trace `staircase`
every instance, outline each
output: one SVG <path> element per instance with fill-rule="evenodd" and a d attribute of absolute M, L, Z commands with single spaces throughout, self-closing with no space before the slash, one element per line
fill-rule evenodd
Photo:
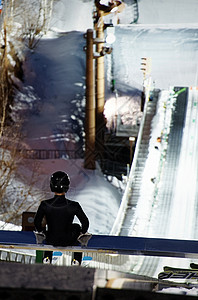
<path fill-rule="evenodd" d="M 139 148 L 137 160 L 135 169 L 134 174 L 133 182 L 131 188 L 131 193 L 130 193 L 127 207 L 126 211 L 121 230 L 119 235 L 124 236 L 129 236 L 129 232 L 131 223 L 133 219 L 134 214 L 137 203 L 140 196 L 140 190 L 142 182 L 142 175 L 144 170 L 145 164 L 148 154 L 150 137 L 152 120 L 156 112 L 157 102 L 158 96 L 158 92 L 155 92 L 153 99 L 153 100 L 148 102 L 146 110 L 146 114 L 144 126 L 142 134 L 142 137 Z"/>

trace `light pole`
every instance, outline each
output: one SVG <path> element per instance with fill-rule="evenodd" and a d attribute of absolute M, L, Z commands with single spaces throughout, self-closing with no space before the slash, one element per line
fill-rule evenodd
<path fill-rule="evenodd" d="M 104 56 L 101 56 L 96 59 L 95 67 L 96 65 L 96 151 L 97 155 L 98 155 L 102 156 L 104 149 L 104 134 L 105 120 L 104 115 L 105 93 L 105 81 L 104 60 Z M 98 9 L 97 14 L 98 22 L 95 23 L 96 38 L 101 39 L 99 40 L 104 40 L 104 30 L 103 11 Z M 99 54 L 101 52 L 104 45 L 104 43 L 99 43 L 97 44 L 96 45 L 96 50 Z"/>
<path fill-rule="evenodd" d="M 104 58 L 104 54 L 110 54 L 113 48 L 104 46 L 105 41 L 104 38 L 104 28 L 103 15 L 108 14 L 112 11 L 105 12 L 101 7 L 97 7 L 98 0 L 95 1 L 97 9 L 97 21 L 95 24 L 96 38 L 93 37 L 93 29 L 87 29 L 86 40 L 87 40 L 86 47 L 86 100 L 85 133 L 85 156 L 84 167 L 88 169 L 95 169 L 96 150 L 97 148 L 97 154 L 103 152 L 104 142 L 104 133 L 105 123 L 104 114 L 105 92 Z M 96 58 L 96 73 L 94 77 L 94 69 L 93 62 Z M 93 50 L 93 45 L 96 44 L 96 55 L 94 55 Z M 115 1 L 116 3 L 114 6 L 120 5 L 120 1 Z M 96 88 L 96 94 L 94 93 Z"/>
<path fill-rule="evenodd" d="M 84 167 L 88 169 L 95 169 L 95 82 L 94 78 L 93 59 L 93 32 L 92 28 L 87 30 L 86 39 L 87 40 L 86 47 L 86 107 L 85 130 L 85 134 L 86 132 L 85 141 L 85 156 Z"/>
<path fill-rule="evenodd" d="M 135 141 L 135 137 L 129 137 L 130 152 L 130 166 L 132 164 L 133 156 L 133 146 Z"/>
<path fill-rule="evenodd" d="M 104 55 L 102 55 L 96 59 L 96 75 L 95 80 L 96 78 L 96 153 L 98 157 L 103 157 L 104 147 L 104 143 L 105 119 L 104 115 L 105 95 L 105 76 L 104 59 Z M 115 1 L 111 0 L 106 2 L 108 4 L 100 4 L 103 2 L 99 0 L 95 0 L 96 12 L 94 26 L 96 33 L 96 38 L 101 39 L 99 40 L 104 40 L 104 32 L 105 26 L 103 17 L 112 13 L 121 13 L 124 8 L 124 3 L 121 1 Z M 98 53 L 102 53 L 101 52 L 104 46 L 104 43 L 99 43 L 95 46 Z"/>
<path fill-rule="evenodd" d="M 106 54 L 111 53 L 112 49 L 109 47 L 104 47 L 104 39 L 97 38 L 93 39 L 93 30 L 88 28 L 86 36 L 87 43 L 86 44 L 86 105 L 85 128 L 85 156 L 84 167 L 88 169 L 95 169 L 95 162 L 96 154 L 95 150 L 96 136 L 96 115 L 95 102 L 96 98 L 95 91 L 95 79 L 94 73 L 95 75 L 94 68 L 94 59 L 98 60 Z M 97 51 L 95 54 L 93 51 L 93 47 L 96 44 Z M 103 105 L 100 116 L 103 118 Z M 104 83 L 104 78 L 102 78 L 101 83 Z M 101 67 L 105 68 L 104 67 L 104 61 Z M 101 47 L 97 46 L 101 44 Z M 104 100 L 104 94 L 103 97 Z"/>
<path fill-rule="evenodd" d="M 146 83 L 147 79 L 150 75 L 151 71 L 151 58 L 147 57 L 142 57 L 141 60 L 141 69 L 143 72 L 143 88 L 141 100 L 141 110 L 143 113 L 145 101 L 146 89 Z"/>
<path fill-rule="evenodd" d="M 98 52 L 94 53 L 93 50 L 93 46 L 100 44 L 104 45 L 104 40 L 97 38 L 93 39 L 93 30 L 88 28 L 86 35 L 86 41 L 87 39 L 86 48 L 86 105 L 85 128 L 85 156 L 84 167 L 88 169 L 95 169 L 95 161 L 96 155 L 95 151 L 96 133 L 96 124 L 95 93 L 95 85 L 94 59 L 96 59 L 96 61 L 102 57 L 107 53 L 109 53 L 113 50 L 109 47 L 97 47 Z M 103 111 L 100 112 L 103 118 Z"/>

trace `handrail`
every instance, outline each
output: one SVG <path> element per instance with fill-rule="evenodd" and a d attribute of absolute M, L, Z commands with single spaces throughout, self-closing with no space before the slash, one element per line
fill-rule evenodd
<path fill-rule="evenodd" d="M 82 158 L 82 151 L 74 150 L 65 150 L 47 149 L 18 149 L 18 152 L 23 156 L 28 159 L 58 159 L 62 158 L 71 159 Z"/>
<path fill-rule="evenodd" d="M 12 262 L 29 263 L 35 263 L 36 254 L 34 253 L 26 253 L 20 252 L 15 250 L 5 249 L 0 248 L 0 261 Z"/>

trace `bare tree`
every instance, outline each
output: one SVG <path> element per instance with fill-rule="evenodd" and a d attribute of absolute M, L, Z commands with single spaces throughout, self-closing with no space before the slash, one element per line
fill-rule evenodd
<path fill-rule="evenodd" d="M 1 58 L 0 77 L 0 102 L 1 108 L 0 115 L 1 119 L 0 130 L 0 138 L 2 137 L 7 115 L 8 102 L 9 94 L 9 90 L 10 85 L 9 84 L 8 73 L 8 69 L 7 50 L 7 31 L 6 26 L 4 23 L 3 32 L 3 44 L 1 48 Z"/>
<path fill-rule="evenodd" d="M 28 42 L 28 46 L 32 49 L 37 45 L 37 41 L 46 26 L 47 11 L 41 13 L 43 0 L 33 1 L 35 4 L 39 2 L 39 12 L 33 23 L 30 23 L 29 9 L 25 5 L 25 11 L 21 10 L 21 4 L 29 3 L 27 0 L 19 1 L 10 0 L 5 6 L 0 25 L 1 26 L 0 37 L 0 220 L 7 222 L 11 222 L 15 224 L 21 224 L 21 215 L 23 211 L 30 210 L 34 205 L 34 197 L 39 194 L 39 199 L 43 198 L 40 190 L 35 188 L 35 184 L 38 179 L 35 171 L 38 167 L 35 162 L 31 169 L 28 178 L 24 178 L 20 177 L 20 169 L 26 165 L 26 161 L 19 151 L 22 142 L 21 127 L 21 123 L 12 121 L 10 108 L 13 104 L 15 89 L 17 88 L 16 84 L 13 80 L 13 77 L 17 77 L 22 71 L 22 64 L 18 56 L 18 45 L 22 45 L 22 37 Z M 14 23 L 22 19 L 18 32 L 14 36 L 13 42 L 13 31 L 15 28 Z M 17 44 L 17 50 L 15 47 Z"/>
<path fill-rule="evenodd" d="M 17 23 L 18 29 L 16 33 L 16 38 L 22 38 L 26 46 L 30 49 L 34 49 L 37 45 L 41 38 L 46 33 L 49 28 L 49 24 L 52 13 L 53 5 L 54 0 L 8 0 L 4 2 L 2 15 L 1 18 L 9 18 L 9 24 L 14 28 Z"/>
<path fill-rule="evenodd" d="M 15 7 L 14 12 L 15 10 L 15 15 L 12 17 L 16 20 L 20 19 L 19 21 L 21 25 L 21 35 L 26 45 L 30 49 L 34 49 L 42 37 L 47 31 L 49 27 L 49 22 L 51 17 L 53 5 L 53 0 L 31 0 L 33 1 L 25 0 L 20 1 L 15 1 L 14 5 Z"/>

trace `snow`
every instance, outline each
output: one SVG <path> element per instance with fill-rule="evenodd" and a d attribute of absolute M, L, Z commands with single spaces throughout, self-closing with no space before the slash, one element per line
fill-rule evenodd
<path fill-rule="evenodd" d="M 143 24 L 176 24 L 181 23 L 186 25 L 189 23 L 197 23 L 198 6 L 196 0 L 188 0 L 190 1 L 180 0 L 182 1 L 177 0 L 171 1 L 173 0 L 150 0 L 148 1 L 138 1 L 139 8 L 140 10 L 140 14 L 139 23 Z"/>
<path fill-rule="evenodd" d="M 24 83 L 22 91 L 17 95 L 13 113 L 16 117 L 19 110 L 26 118 L 24 129 L 26 147 L 36 149 L 68 149 L 73 150 L 81 147 L 84 136 L 82 124 L 84 117 L 85 91 L 85 53 L 83 49 L 85 43 L 84 34 L 88 28 L 93 28 L 92 14 L 93 10 L 93 1 L 68 0 L 54 1 L 54 7 L 49 32 L 42 38 L 37 47 L 32 51 L 27 53 L 24 65 Z M 110 89 L 111 78 L 115 79 L 115 86 L 118 93 L 118 97 L 120 112 L 125 123 L 134 121 L 140 114 L 138 108 L 143 80 L 142 72 L 140 70 L 141 57 L 152 57 L 152 69 L 151 74 L 155 87 L 167 91 L 170 86 L 198 86 L 198 60 L 197 43 L 198 39 L 197 30 L 198 26 L 197 19 L 198 11 L 197 0 L 146 0 L 138 1 L 139 11 L 139 17 L 138 24 L 129 25 L 133 8 L 127 0 L 125 9 L 120 16 L 120 24 L 115 27 L 116 40 L 113 47 L 113 74 L 111 69 L 112 63 L 110 56 L 105 58 L 106 66 L 106 98 L 107 102 L 106 111 L 109 121 L 117 112 L 109 115 L 108 106 L 116 102 L 115 95 Z M 68 172 L 71 178 L 71 187 L 68 197 L 81 203 L 90 220 L 90 232 L 100 234 L 109 234 L 118 210 L 122 194 L 104 178 L 98 166 L 95 171 L 83 169 L 83 160 L 68 160 L 64 159 L 58 160 L 39 160 L 38 179 L 34 187 L 35 193 L 32 197 L 35 209 L 40 201 L 46 195 L 50 196 L 48 183 L 50 174 L 58 169 Z M 32 166 L 27 160 L 22 172 L 28 174 L 27 181 L 20 179 L 24 189 L 31 174 Z M 115 186 L 119 186 L 120 182 L 113 180 Z M 130 111 L 134 112 L 134 117 L 130 119 Z M 177 289 L 177 292 L 186 293 L 187 291 Z M 154 140 L 160 131 L 156 130 Z M 118 18 L 114 14 L 111 18 Z M 37 196 L 39 190 L 41 195 Z"/>
<path fill-rule="evenodd" d="M 48 197 L 49 199 L 53 195 L 49 189 L 49 185 L 50 175 L 54 172 L 58 170 L 66 171 L 69 175 L 71 183 L 70 188 L 67 194 L 68 198 L 79 202 L 82 206 L 90 221 L 90 226 L 89 231 L 96 234 L 106 234 L 110 232 L 114 220 L 117 213 L 118 208 L 121 195 L 119 194 L 118 190 L 107 181 L 98 167 L 95 171 L 84 169 L 83 166 L 83 159 L 74 160 L 60 159 L 56 159 L 54 160 L 39 160 L 39 179 L 34 185 L 37 189 L 42 191 L 41 199 Z M 27 169 L 23 170 L 23 172 L 27 173 Z"/>
<path fill-rule="evenodd" d="M 176 288 L 173 287 L 169 288 L 165 288 L 160 291 L 159 292 L 159 293 L 174 294 L 180 294 L 190 296 L 197 296 L 198 294 L 198 289 L 194 287 L 192 288 L 188 288 L 190 289 L 179 287 L 181 288 L 174 287 Z"/>
<path fill-rule="evenodd" d="M 1 230 L 6 230 L 11 231 L 9 230 L 14 231 L 21 231 L 22 227 L 23 226 L 17 226 L 14 224 L 10 223 L 6 223 L 2 221 L 0 221 L 0 226 Z"/>
<path fill-rule="evenodd" d="M 74 1 L 61 1 L 55 1 L 54 6 L 53 13 L 51 21 L 51 29 L 56 32 L 80 31 L 85 32 L 88 28 L 92 28 L 93 21 L 92 20 L 92 13 L 94 8 L 93 1 L 86 1 L 82 3 L 82 0 L 76 0 Z"/>

